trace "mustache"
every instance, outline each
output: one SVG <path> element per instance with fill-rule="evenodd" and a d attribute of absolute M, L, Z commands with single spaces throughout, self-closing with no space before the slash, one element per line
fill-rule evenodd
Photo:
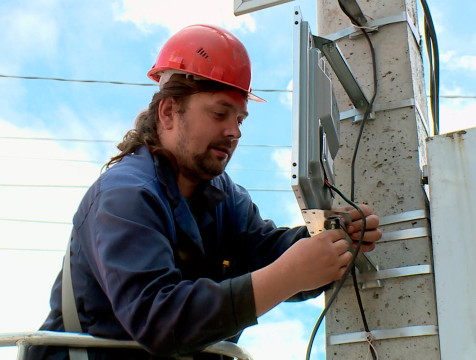
<path fill-rule="evenodd" d="M 224 148 L 228 149 L 232 149 L 237 145 L 238 141 L 238 139 L 222 139 L 224 140 L 215 141 L 210 144 L 210 147 Z"/>

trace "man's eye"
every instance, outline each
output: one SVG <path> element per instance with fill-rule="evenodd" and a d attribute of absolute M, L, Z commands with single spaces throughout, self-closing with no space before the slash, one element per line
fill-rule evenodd
<path fill-rule="evenodd" d="M 220 112 L 214 112 L 214 116 L 217 118 L 221 118 L 225 117 L 225 114 Z"/>

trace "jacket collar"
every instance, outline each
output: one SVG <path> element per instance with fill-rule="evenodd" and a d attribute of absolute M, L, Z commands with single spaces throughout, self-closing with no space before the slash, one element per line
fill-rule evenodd
<path fill-rule="evenodd" d="M 178 225 L 199 248 L 204 255 L 204 248 L 199 230 L 203 229 L 214 221 L 215 210 L 219 203 L 227 199 L 228 195 L 223 191 L 212 185 L 211 181 L 205 181 L 198 186 L 191 198 L 187 201 L 180 192 L 173 167 L 170 162 L 165 156 L 155 155 L 153 159 L 158 181 L 163 189 L 172 209 L 176 221 Z M 204 207 L 200 209 L 200 217 L 196 219 L 194 216 L 198 212 L 190 210 L 192 206 Z"/>
<path fill-rule="evenodd" d="M 153 158 L 158 180 L 164 187 L 168 200 L 176 207 L 180 201 L 184 199 L 178 187 L 176 176 L 173 167 L 170 162 L 165 156 L 155 155 Z M 212 185 L 211 181 L 205 181 L 198 185 L 194 193 L 191 197 L 194 201 L 199 201 L 196 199 L 200 198 L 207 210 L 212 211 L 220 202 L 225 200 L 228 196 L 225 192 Z"/>

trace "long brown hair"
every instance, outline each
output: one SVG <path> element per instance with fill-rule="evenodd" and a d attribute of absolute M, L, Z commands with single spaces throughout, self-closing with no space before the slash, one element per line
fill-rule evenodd
<path fill-rule="evenodd" d="M 163 148 L 158 133 L 159 120 L 158 109 L 161 100 L 167 97 L 171 97 L 176 101 L 179 106 L 179 112 L 185 111 L 188 98 L 192 95 L 201 92 L 216 92 L 230 90 L 236 90 L 236 88 L 218 82 L 205 80 L 193 80 L 184 75 L 173 75 L 169 81 L 157 92 L 153 96 L 148 109 L 142 111 L 136 118 L 134 128 L 128 131 L 125 135 L 122 142 L 116 146 L 121 152 L 117 155 L 112 157 L 110 161 L 106 164 L 106 168 L 121 161 L 123 157 L 134 152 L 141 146 L 145 145 L 151 154 L 158 155 L 163 155 L 170 159 L 176 169 L 176 162 L 173 154 Z M 247 99 L 247 93 L 241 90 L 243 98 Z"/>

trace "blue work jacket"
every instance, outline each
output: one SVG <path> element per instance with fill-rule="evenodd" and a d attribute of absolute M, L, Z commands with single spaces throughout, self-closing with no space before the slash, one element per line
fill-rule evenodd
<path fill-rule="evenodd" d="M 272 221 L 262 219 L 257 208 L 244 188 L 234 183 L 226 173 L 200 185 L 190 199 L 185 199 L 180 193 L 172 166 L 166 158 L 151 155 L 145 146 L 105 171 L 86 193 L 74 217 L 71 239 L 71 272 L 74 295 L 83 332 L 106 338 L 137 341 L 145 351 L 119 351 L 89 350 L 89 359 L 166 359 L 185 354 L 196 354 L 208 345 L 224 339 L 236 339 L 244 328 L 257 323 L 256 313 L 250 273 L 271 263 L 296 241 L 309 234 L 305 228 L 277 228 Z M 50 313 L 41 330 L 64 331 L 61 307 L 61 272 L 52 289 Z M 67 352 L 61 348 L 34 348 L 30 352 L 30 359 L 67 359 Z M 214 358 L 209 355 L 199 354 L 195 358 Z M 310 294 L 316 296 L 320 290 Z"/>

